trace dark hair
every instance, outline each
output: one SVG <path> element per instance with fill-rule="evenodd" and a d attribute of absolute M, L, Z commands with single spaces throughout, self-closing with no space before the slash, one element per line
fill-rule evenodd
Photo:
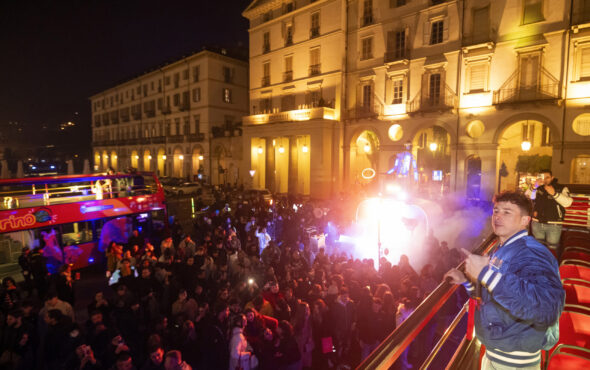
<path fill-rule="evenodd" d="M 47 301 L 55 297 L 58 297 L 57 292 L 55 289 L 50 289 L 48 293 L 46 295 L 45 300 Z"/>
<path fill-rule="evenodd" d="M 549 169 L 543 169 L 538 172 L 540 173 L 549 173 L 550 176 L 553 176 L 552 171 Z"/>
<path fill-rule="evenodd" d="M 282 332 L 282 336 L 289 338 L 293 336 L 293 327 L 289 321 L 285 320 L 281 320 L 278 325 Z"/>
<path fill-rule="evenodd" d="M 7 315 L 13 316 L 15 318 L 19 318 L 23 316 L 23 312 L 22 309 L 17 309 L 19 308 L 15 309 L 14 309 L 8 312 Z"/>
<path fill-rule="evenodd" d="M 526 197 L 523 193 L 514 191 L 505 191 L 495 195 L 493 200 L 494 204 L 502 202 L 507 202 L 517 205 L 521 211 L 521 214 L 528 216 L 532 216 L 532 204 L 529 198 Z"/>
<path fill-rule="evenodd" d="M 48 311 L 47 314 L 50 319 L 54 319 L 58 322 L 62 320 L 63 315 L 61 311 L 57 309 L 52 309 Z"/>
<path fill-rule="evenodd" d="M 125 362 L 131 359 L 131 356 L 129 352 L 125 351 L 123 351 L 118 354 L 116 358 L 116 362 Z"/>

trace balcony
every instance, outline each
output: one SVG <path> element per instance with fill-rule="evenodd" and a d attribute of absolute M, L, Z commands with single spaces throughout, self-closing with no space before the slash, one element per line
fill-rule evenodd
<path fill-rule="evenodd" d="M 187 140 L 190 142 L 199 142 L 204 141 L 205 137 L 205 134 L 203 133 L 197 133 L 195 134 L 191 134 L 187 136 Z"/>
<path fill-rule="evenodd" d="M 336 116 L 336 112 L 335 109 L 327 107 L 319 107 L 315 108 L 306 108 L 280 112 L 278 110 L 271 113 L 256 114 L 254 115 L 243 117 L 243 125 L 254 125 L 270 123 L 306 121 L 317 119 L 334 120 Z"/>
<path fill-rule="evenodd" d="M 448 110 L 457 107 L 458 99 L 454 91 L 447 85 L 445 85 L 443 91 L 438 91 L 432 94 L 429 90 L 424 89 L 418 93 L 414 99 L 408 102 L 406 108 L 408 113 L 436 111 Z"/>
<path fill-rule="evenodd" d="M 270 86 L 270 76 L 263 76 L 261 79 L 261 86 L 264 87 Z"/>
<path fill-rule="evenodd" d="M 182 111 L 186 111 L 190 110 L 190 104 L 188 102 L 184 102 L 179 106 L 179 110 Z"/>
<path fill-rule="evenodd" d="M 371 105 L 358 105 L 353 108 L 348 110 L 347 115 L 348 113 L 348 118 L 356 119 L 371 118 L 375 118 L 382 114 L 382 107 L 379 103 L 375 103 Z"/>
<path fill-rule="evenodd" d="M 156 137 L 152 137 L 150 140 L 151 144 L 164 144 L 166 141 L 166 137 L 164 136 L 160 136 Z"/>
<path fill-rule="evenodd" d="M 269 53 L 270 51 L 270 44 L 264 44 L 263 47 L 263 54 Z"/>
<path fill-rule="evenodd" d="M 384 57 L 384 63 L 388 63 L 409 59 L 410 57 L 410 50 L 408 49 L 401 49 L 397 50 L 389 50 L 385 52 Z"/>
<path fill-rule="evenodd" d="M 499 89 L 493 92 L 493 104 L 506 104 L 531 101 L 546 100 L 551 100 L 559 98 L 560 85 L 558 80 L 548 72 L 545 68 L 541 67 L 538 80 L 530 84 L 526 85 L 519 82 L 520 70 L 516 70 Z"/>
<path fill-rule="evenodd" d="M 167 137 L 167 142 L 173 144 L 179 143 L 183 143 L 184 141 L 184 136 L 182 135 L 175 135 Z"/>
<path fill-rule="evenodd" d="M 141 111 L 136 111 L 132 113 L 132 116 L 134 120 L 140 120 L 142 118 L 142 114 Z"/>
<path fill-rule="evenodd" d="M 150 118 L 155 117 L 155 110 L 153 110 L 149 109 L 151 110 L 146 110 L 145 113 L 146 117 Z"/>
<path fill-rule="evenodd" d="M 289 82 L 293 80 L 293 72 L 292 70 L 290 71 L 285 71 L 283 74 L 283 82 Z"/>
<path fill-rule="evenodd" d="M 309 76 L 313 76 L 321 74 L 321 64 L 314 64 L 309 66 Z"/>
<path fill-rule="evenodd" d="M 315 38 L 320 36 L 320 31 L 319 27 L 314 27 L 310 29 L 310 38 Z"/>

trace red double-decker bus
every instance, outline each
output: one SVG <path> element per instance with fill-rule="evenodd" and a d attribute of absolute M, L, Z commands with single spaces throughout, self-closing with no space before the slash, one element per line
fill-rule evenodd
<path fill-rule="evenodd" d="M 151 236 L 156 229 L 164 228 L 166 224 L 166 206 L 163 188 L 154 173 L 143 173 L 76 175 L 58 176 L 0 180 L 0 265 L 5 264 L 16 263 L 24 246 L 31 249 L 41 247 L 48 262 L 48 267 L 51 273 L 62 264 L 71 264 L 73 269 L 78 269 L 100 261 L 104 258 L 105 250 L 111 241 L 126 243 L 133 229 L 139 229 L 144 236 Z"/>

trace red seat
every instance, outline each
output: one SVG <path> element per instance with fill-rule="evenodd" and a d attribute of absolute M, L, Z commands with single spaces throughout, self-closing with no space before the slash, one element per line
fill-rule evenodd
<path fill-rule="evenodd" d="M 577 265 L 562 265 L 559 269 L 560 276 L 563 282 L 573 283 L 578 282 L 583 283 L 590 284 L 590 267 L 586 267 Z"/>
<path fill-rule="evenodd" d="M 569 249 L 571 250 L 564 251 L 562 254 L 561 259 L 564 260 L 571 259 L 576 260 L 580 260 L 588 262 L 590 262 L 590 250 L 589 248 L 588 253 L 586 253 L 580 250 L 575 250 Z"/>
<path fill-rule="evenodd" d="M 566 293 L 566 304 L 581 305 L 590 308 L 590 286 L 579 285 L 571 284 L 564 284 L 563 286 Z"/>
<path fill-rule="evenodd" d="M 567 345 L 585 348 L 590 348 L 590 315 L 578 312 L 564 311 L 560 318 L 559 324 L 560 336 L 558 344 L 565 344 Z"/>
<path fill-rule="evenodd" d="M 583 238 L 577 237 L 571 237 L 573 238 L 569 238 L 562 241 L 562 245 L 565 246 L 579 245 L 587 247 L 590 246 L 590 237 Z"/>
<path fill-rule="evenodd" d="M 546 369 L 549 370 L 574 369 L 586 369 L 590 367 L 590 351 L 586 349 L 572 346 L 563 345 L 559 345 L 550 356 L 548 360 Z"/>

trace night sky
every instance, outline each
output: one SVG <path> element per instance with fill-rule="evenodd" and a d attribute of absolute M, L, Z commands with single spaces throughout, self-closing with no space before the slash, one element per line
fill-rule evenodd
<path fill-rule="evenodd" d="M 129 79 L 165 62 L 176 59 L 207 46 L 233 47 L 241 45 L 247 48 L 248 32 L 248 21 L 240 15 L 251 0 L 171 0 L 167 1 L 145 0 L 115 0 L 44 1 L 2 0 L 0 4 L 0 130 L 10 121 L 17 121 L 29 128 L 58 127 L 60 123 L 73 120 L 84 130 L 77 132 L 90 143 L 90 108 L 89 97 L 124 80 Z"/>

